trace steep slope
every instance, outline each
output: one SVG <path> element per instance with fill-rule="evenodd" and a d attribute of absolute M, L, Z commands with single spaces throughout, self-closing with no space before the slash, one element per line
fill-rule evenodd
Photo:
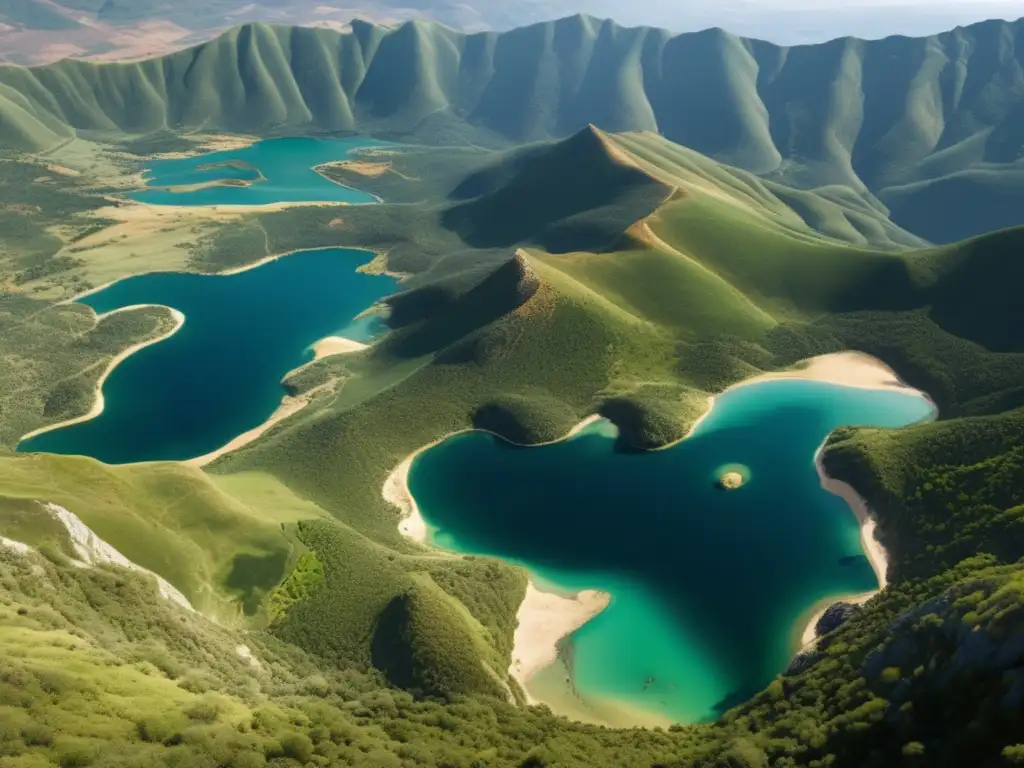
<path fill-rule="evenodd" d="M 458 233 L 467 244 L 476 247 L 503 247 L 531 243 L 553 252 L 569 250 L 598 250 L 607 246 L 634 222 L 647 216 L 674 193 L 675 189 L 647 174 L 627 157 L 615 152 L 603 133 L 590 126 L 568 140 L 502 156 L 498 162 L 471 175 L 450 193 L 453 199 L 474 198 L 447 209 L 442 218 L 442 224 Z"/>
<path fill-rule="evenodd" d="M 934 273 L 934 282 L 929 292 L 930 316 L 938 325 L 954 335 L 967 339 L 995 352 L 1024 352 L 1024 326 L 1019 315 L 1020 287 L 1024 282 L 1024 228 L 1014 228 L 921 255 L 922 260 Z"/>
<path fill-rule="evenodd" d="M 609 131 L 654 131 L 722 162 L 802 188 L 842 185 L 871 193 L 893 208 L 896 221 L 932 241 L 947 241 L 1023 222 L 1018 206 L 971 206 L 970 199 L 1004 200 L 1019 187 L 1003 192 L 1002 171 L 1019 173 L 1024 140 L 1015 128 L 1024 114 L 1024 21 L 983 23 L 926 38 L 842 39 L 819 45 L 784 48 L 715 30 L 674 36 L 660 29 L 630 28 L 579 16 L 501 33 L 460 34 L 434 24 L 414 21 L 391 30 L 356 22 L 350 34 L 253 24 L 238 28 L 208 43 L 149 62 L 99 65 L 67 61 L 32 70 L 0 68 L 0 141 L 22 149 L 42 150 L 72 132 L 143 133 L 169 127 L 219 129 L 258 133 L 363 130 L 446 144 L 465 139 L 520 142 L 572 135 L 590 123 Z M 954 220 L 923 216 L 920 199 L 968 213 Z"/>

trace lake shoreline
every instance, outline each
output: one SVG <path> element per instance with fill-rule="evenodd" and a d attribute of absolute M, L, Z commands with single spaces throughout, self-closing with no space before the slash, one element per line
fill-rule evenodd
<path fill-rule="evenodd" d="M 94 328 L 105 318 L 117 313 L 146 308 L 158 308 L 168 310 L 175 322 L 171 329 L 155 338 L 134 344 L 112 358 L 96 383 L 95 388 L 93 405 L 87 413 L 58 423 L 41 427 L 27 433 L 19 439 L 18 444 L 30 439 L 55 430 L 86 422 L 98 417 L 104 412 L 105 402 L 102 390 L 104 384 L 119 364 L 135 353 L 147 347 L 166 340 L 175 334 L 183 325 L 186 319 L 183 313 L 174 308 L 156 304 L 139 304 L 120 308 L 101 314 L 97 314 Z"/>
<path fill-rule="evenodd" d="M 517 623 L 508 674 L 518 682 L 531 705 L 538 703 L 528 692 L 526 686 L 530 678 L 540 670 L 557 661 L 559 641 L 576 631 L 606 608 L 612 595 L 596 590 L 583 590 L 569 597 L 541 589 L 531 574 L 528 579 L 526 592 L 516 614 Z M 489 430 L 470 428 L 452 432 L 416 450 L 404 459 L 386 478 L 382 491 L 383 499 L 399 509 L 402 515 L 397 527 L 401 535 L 424 546 L 434 548 L 431 528 L 423 516 L 408 486 L 408 477 L 414 460 L 422 453 L 457 435 L 473 432 L 483 432 L 520 447 L 538 447 L 567 441 L 603 418 L 596 414 L 587 417 L 572 427 L 566 435 L 550 441 L 529 446 L 514 442 Z"/>
<path fill-rule="evenodd" d="M 538 672 L 556 662 L 559 657 L 559 641 L 573 633 L 607 608 L 611 601 L 611 594 L 597 590 L 581 590 L 571 597 L 540 589 L 532 579 L 527 582 L 527 589 L 516 615 L 517 620 L 511 662 L 507 673 L 520 684 L 529 704 L 533 705 L 541 703 L 532 696 L 527 687 L 529 680 Z"/>
<path fill-rule="evenodd" d="M 262 423 L 238 435 L 221 447 L 210 452 L 184 461 L 186 465 L 202 468 L 212 463 L 221 457 L 240 449 L 253 442 L 278 423 L 303 410 L 326 385 L 322 385 L 300 395 L 284 395 L 276 410 Z M 314 358 L 285 375 L 284 379 L 324 358 L 358 352 L 368 349 L 370 345 L 337 336 L 329 336 L 315 342 L 309 347 L 314 353 Z"/>
<path fill-rule="evenodd" d="M 144 275 L 190 275 L 194 277 L 228 277 L 255 270 L 270 263 L 287 257 L 320 253 L 321 257 L 338 255 L 330 261 L 348 274 L 356 275 L 366 271 L 361 268 L 379 261 L 379 256 L 369 249 L 325 246 L 320 248 L 302 249 L 265 257 L 239 267 L 215 273 L 202 273 L 174 270 L 159 270 L 147 273 L 139 273 L 114 280 L 57 303 L 62 305 L 76 302 L 132 277 Z M 277 406 L 255 426 L 236 435 L 215 450 L 202 446 L 204 453 L 178 459 L 183 464 L 202 467 L 231 452 L 251 443 L 276 424 L 301 410 L 323 387 L 294 397 L 281 390 Z M 141 307 L 158 306 L 171 312 L 177 321 L 176 327 L 171 332 L 139 344 L 132 345 L 117 355 L 98 383 L 93 406 L 88 413 L 34 430 L 21 438 L 18 443 L 46 433 L 91 420 L 103 414 L 106 410 L 102 389 L 119 364 L 144 347 L 168 339 L 184 321 L 185 313 L 169 305 L 143 302 L 101 313 L 91 307 L 97 324 L 108 315 Z M 325 357 L 361 351 L 369 345 L 332 334 L 305 346 L 304 354 L 312 358 L 303 362 L 301 356 L 294 368 L 284 373 L 280 381 Z M 375 307 L 382 297 L 370 297 L 371 303 L 359 311 L 364 312 Z"/>
<path fill-rule="evenodd" d="M 382 274 L 400 280 L 404 275 L 381 270 L 370 271 L 368 268 L 381 260 L 384 256 L 384 251 L 366 247 L 344 246 L 320 246 L 308 248 L 302 248 L 264 256 L 250 263 L 213 272 L 204 272 L 188 269 L 155 269 L 129 273 L 108 281 L 98 286 L 92 287 L 70 297 L 54 302 L 53 306 L 61 306 L 80 302 L 84 298 L 99 292 L 123 280 L 146 275 L 163 274 L 183 274 L 214 277 L 224 277 L 236 275 L 284 258 L 301 254 L 329 250 L 337 250 L 350 251 L 368 255 L 367 261 L 357 266 L 354 271 L 372 274 Z M 168 208 L 171 206 L 145 206 L 157 208 Z M 180 207 L 181 211 L 195 207 Z"/>
<path fill-rule="evenodd" d="M 523 688 L 531 676 L 556 660 L 559 641 L 576 630 L 603 610 L 603 605 L 581 623 L 577 623 L 582 613 L 574 608 L 583 592 L 577 594 L 576 601 L 541 591 L 531 577 L 517 616 L 518 627 L 526 627 L 521 634 L 517 627 L 509 672 Z M 929 395 L 905 384 L 886 364 L 874 357 L 858 352 L 844 352 L 815 357 L 801 362 L 799 367 L 781 371 L 767 372 L 736 383 L 708 399 L 708 406 L 681 439 L 652 450 L 665 450 L 693 436 L 700 424 L 711 414 L 717 398 L 736 389 L 767 381 L 787 379 L 816 381 L 846 387 L 865 389 L 896 390 L 925 398 L 938 413 Z M 400 534 L 426 546 L 432 546 L 430 526 L 423 517 L 408 486 L 408 476 L 415 458 L 421 453 L 456 435 L 475 431 L 486 432 L 514 445 L 522 445 L 488 430 L 467 428 L 445 435 L 418 449 L 408 456 L 387 476 L 382 492 L 383 498 L 403 512 L 398 527 Z M 888 560 L 884 549 L 875 538 L 876 522 L 863 500 L 850 486 L 828 477 L 819 465 L 824 441 L 814 456 L 824 489 L 845 499 L 860 525 L 862 547 L 883 589 Z M 864 602 L 880 590 L 850 597 L 837 596 L 810 607 L 813 614 L 809 625 L 803 617 L 797 625 L 803 629 L 802 639 L 814 626 L 826 607 L 842 599 Z M 593 415 L 578 424 L 566 435 L 558 439 L 523 447 L 537 447 L 566 441 L 604 417 Z M 554 601 L 541 597 L 546 595 L 561 601 L 558 622 L 550 619 Z"/>

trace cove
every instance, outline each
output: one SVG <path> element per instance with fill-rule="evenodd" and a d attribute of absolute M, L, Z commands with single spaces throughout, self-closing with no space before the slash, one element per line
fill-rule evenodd
<path fill-rule="evenodd" d="M 518 447 L 483 431 L 458 434 L 419 454 L 411 465 L 407 483 L 436 545 L 461 553 L 496 556 L 525 566 L 548 591 L 599 589 L 612 595 L 610 605 L 561 644 L 561 661 L 530 678 L 527 688 L 534 697 L 571 716 L 609 722 L 608 711 L 651 713 L 674 722 L 710 721 L 759 690 L 788 665 L 808 611 L 821 600 L 876 590 L 878 581 L 862 549 L 859 524 L 844 501 L 822 489 L 814 463 L 815 452 L 829 432 L 842 425 L 896 427 L 927 419 L 934 410 L 929 400 L 911 391 L 857 388 L 813 380 L 774 379 L 735 388 L 721 395 L 690 437 L 666 450 L 641 453 L 620 450 L 607 422 L 599 422 L 562 442 L 540 447 Z M 716 486 L 722 470 L 732 464 L 746 467 L 746 484 L 728 492 Z"/>
<path fill-rule="evenodd" d="M 376 202 L 372 195 L 331 181 L 315 170 L 317 166 L 350 158 L 356 151 L 386 145 L 368 138 L 324 139 L 300 137 L 263 140 L 244 148 L 214 152 L 194 157 L 148 160 L 144 175 L 147 188 L 129 195 L 135 201 L 157 205 L 258 205 L 319 202 L 359 204 Z"/>
<path fill-rule="evenodd" d="M 380 326 L 358 315 L 394 290 L 397 281 L 390 277 L 355 271 L 374 254 L 359 250 L 333 248 L 301 251 L 234 274 L 153 273 L 126 278 L 79 300 L 100 314 L 140 304 L 158 304 L 181 311 L 186 321 L 171 337 L 133 353 L 114 368 L 103 385 L 104 411 L 96 418 L 43 433 L 21 442 L 18 451 L 87 455 L 112 464 L 159 460 L 185 460 L 215 451 L 240 434 L 265 422 L 279 405 L 285 393 L 280 381 L 288 372 L 314 358 L 309 345 L 331 334 L 368 342 Z"/>

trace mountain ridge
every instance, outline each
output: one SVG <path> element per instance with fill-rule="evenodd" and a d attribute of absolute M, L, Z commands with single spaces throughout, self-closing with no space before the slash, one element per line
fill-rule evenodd
<path fill-rule="evenodd" d="M 413 21 L 390 29 L 356 21 L 350 33 L 254 23 L 237 27 L 209 42 L 159 58 L 133 63 L 98 64 L 71 60 L 32 68 L 0 67 L 0 144 L 24 151 L 44 151 L 75 135 L 100 139 L 165 130 L 222 130 L 260 135 L 361 132 L 431 144 L 481 143 L 498 145 L 565 137 L 592 123 L 609 132 L 650 130 L 721 162 L 803 189 L 844 185 L 887 206 L 895 222 L 934 242 L 948 242 L 1024 221 L 1024 138 L 1013 128 L 1024 115 L 1024 22 L 985 22 L 927 38 L 841 39 L 818 45 L 783 47 L 714 30 L 681 35 L 578 16 L 503 32 L 462 34 L 435 23 Z M 940 184 L 943 203 L 967 215 L 934 220 L 920 202 Z"/>

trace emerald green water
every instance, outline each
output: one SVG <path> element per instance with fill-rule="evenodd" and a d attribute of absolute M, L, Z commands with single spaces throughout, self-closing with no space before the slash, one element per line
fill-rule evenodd
<path fill-rule="evenodd" d="M 710 720 L 758 690 L 786 667 L 793 654 L 797 622 L 820 600 L 877 589 L 877 580 L 861 548 L 859 526 L 845 502 L 822 489 L 812 458 L 827 434 L 840 425 L 901 426 L 928 418 L 933 406 L 919 395 L 887 390 L 860 389 L 813 381 L 777 379 L 741 387 L 723 394 L 690 438 L 668 450 L 648 453 L 624 452 L 599 424 L 562 443 L 522 449 L 481 431 L 457 435 L 421 454 L 410 469 L 409 486 L 438 545 L 458 552 L 492 555 L 525 565 L 544 582 L 560 590 L 600 589 L 612 594 L 611 606 L 570 636 L 572 710 L 601 713 L 609 702 L 683 723 Z M 546 701 L 564 680 L 565 670 L 554 665 L 530 682 L 531 691 Z M 715 483 L 725 465 L 740 464 L 749 469 L 748 482 L 736 491 L 721 491 Z"/>
<path fill-rule="evenodd" d="M 264 140 L 242 149 L 214 152 L 195 157 L 148 161 L 145 176 L 147 189 L 131 194 L 132 198 L 140 202 L 159 205 L 261 205 L 284 202 L 328 202 L 358 204 L 376 202 L 370 194 L 332 182 L 313 169 L 318 165 L 350 158 L 356 150 L 386 145 L 364 137 L 341 139 L 321 139 L 300 137 Z M 226 180 L 247 181 L 249 186 L 214 186 L 182 191 L 172 189 Z"/>
<path fill-rule="evenodd" d="M 374 254 L 353 249 L 324 249 L 298 252 L 243 272 L 219 276 L 178 273 L 153 273 L 125 279 L 79 300 L 101 313 L 140 304 L 160 304 L 183 312 L 186 321 L 173 336 L 133 353 L 115 368 L 103 385 L 104 411 L 92 420 L 47 432 L 22 442 L 17 450 L 91 456 L 112 464 L 157 460 L 183 460 L 207 454 L 265 421 L 275 411 L 285 393 L 280 381 L 286 373 L 314 358 L 309 346 L 325 336 L 338 335 L 358 341 L 369 341 L 380 328 L 379 322 L 357 316 L 395 289 L 395 279 L 355 271 Z"/>

